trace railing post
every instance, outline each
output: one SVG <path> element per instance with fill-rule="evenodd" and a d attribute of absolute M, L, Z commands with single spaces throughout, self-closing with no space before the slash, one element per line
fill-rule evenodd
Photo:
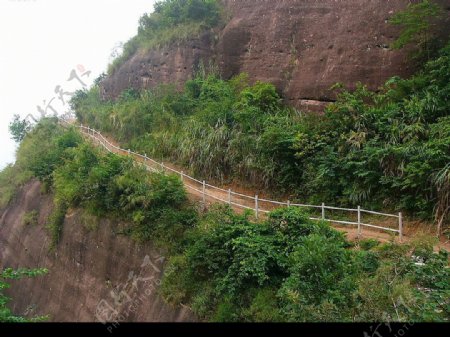
<path fill-rule="evenodd" d="M 130 152 L 131 152 L 129 148 L 127 151 L 128 152 L 128 156 L 130 156 Z"/>
<path fill-rule="evenodd" d="M 359 205 L 358 207 L 358 215 L 357 213 L 358 221 L 358 239 L 361 235 L 361 209 Z"/>
<path fill-rule="evenodd" d="M 183 183 L 184 173 L 182 170 L 180 174 L 181 180 Z"/>
<path fill-rule="evenodd" d="M 402 242 L 403 238 L 403 223 L 402 214 L 403 213 L 399 212 L 399 232 L 400 242 Z"/>
<path fill-rule="evenodd" d="M 147 159 L 147 155 L 145 152 L 144 157 L 144 162 L 146 162 L 148 158 Z"/>
<path fill-rule="evenodd" d="M 287 202 L 287 206 L 289 209 L 290 205 L 290 200 L 288 200 Z"/>
<path fill-rule="evenodd" d="M 325 205 L 323 202 L 321 206 L 322 208 L 322 219 L 325 220 Z"/>
<path fill-rule="evenodd" d="M 206 197 L 205 193 L 206 187 L 206 183 L 203 179 L 202 187 L 203 201 L 204 206 L 206 202 Z"/>
<path fill-rule="evenodd" d="M 231 206 L 231 189 L 228 189 L 228 202 Z"/>
<path fill-rule="evenodd" d="M 160 165 L 162 170 L 164 170 L 164 163 L 161 161 Z"/>
<path fill-rule="evenodd" d="M 255 215 L 256 219 L 258 219 L 258 215 L 259 211 L 258 206 L 258 195 L 255 195 Z"/>

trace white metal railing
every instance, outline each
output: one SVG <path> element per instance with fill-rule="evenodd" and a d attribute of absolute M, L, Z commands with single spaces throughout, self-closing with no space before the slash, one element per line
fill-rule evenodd
<path fill-rule="evenodd" d="M 323 203 L 320 205 L 312 205 L 296 203 L 291 203 L 290 201 L 282 202 L 258 197 L 258 195 L 252 196 L 226 189 L 221 188 L 196 179 L 184 173 L 168 166 L 162 162 L 158 162 L 144 154 L 144 155 L 134 152 L 129 149 L 123 149 L 111 143 L 98 131 L 87 126 L 81 125 L 76 125 L 82 133 L 90 137 L 97 142 L 108 151 L 113 153 L 117 153 L 140 158 L 147 170 L 155 172 L 170 172 L 179 175 L 185 187 L 189 190 L 196 192 L 202 199 L 205 204 L 207 197 L 239 208 L 253 210 L 257 219 L 260 213 L 268 213 L 272 210 L 281 206 L 311 208 L 320 211 L 321 217 L 309 217 L 313 220 L 326 221 L 332 223 L 357 226 L 358 236 L 362 236 L 362 228 L 366 227 L 398 233 L 401 242 L 403 238 L 403 220 L 402 213 L 392 214 L 377 212 L 363 209 L 359 206 L 356 208 L 345 208 L 328 206 Z M 362 213 L 398 219 L 398 228 L 391 228 L 362 222 Z M 356 221 L 326 218 L 326 210 L 333 210 L 354 213 L 356 217 Z M 62 119 L 59 119 L 65 124 L 76 126 Z M 269 209 L 262 208 L 262 203 L 267 205 Z"/>

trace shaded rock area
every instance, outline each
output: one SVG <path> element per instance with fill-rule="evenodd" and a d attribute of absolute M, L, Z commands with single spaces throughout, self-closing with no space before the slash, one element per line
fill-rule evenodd
<path fill-rule="evenodd" d="M 137 89 L 150 88 L 162 83 L 176 83 L 179 87 L 190 77 L 201 60 L 205 63 L 214 62 L 226 79 L 242 72 L 248 73 L 252 81 L 259 80 L 273 82 L 288 104 L 297 107 L 320 111 L 330 101 L 335 100 L 335 93 L 329 89 L 333 84 L 340 82 L 353 89 L 358 81 L 367 84 L 370 89 L 375 89 L 393 75 L 408 76 L 415 70 L 407 56 L 410 50 L 392 50 L 388 47 L 398 35 L 399 29 L 388 23 L 388 19 L 395 13 L 405 8 L 410 0 L 276 0 L 222 0 L 231 18 L 224 27 L 206 32 L 199 37 L 158 49 L 136 54 L 102 83 L 103 98 L 115 98 L 125 89 L 131 87 Z M 449 25 L 448 13 L 441 27 Z M 445 5 L 449 1 L 440 1 Z"/>
<path fill-rule="evenodd" d="M 50 314 L 50 321 L 71 321 L 82 322 L 110 320 L 129 321 L 193 321 L 196 317 L 185 307 L 174 308 L 165 303 L 159 294 L 158 290 L 164 267 L 164 254 L 150 244 L 140 245 L 125 236 L 118 234 L 122 226 L 117 222 L 101 218 L 96 229 L 87 230 L 82 210 L 72 210 L 67 214 L 61 239 L 57 247 L 53 252 L 49 252 L 50 239 L 48 231 L 44 226 L 53 207 L 52 195 L 41 194 L 41 184 L 37 181 L 32 181 L 22 189 L 13 203 L 6 209 L 0 212 L 0 267 L 27 268 L 43 267 L 49 270 L 49 274 L 31 279 L 16 280 L 11 282 L 12 286 L 6 293 L 14 299 L 10 306 L 15 314 L 29 316 Z M 37 225 L 23 225 L 23 215 L 33 210 L 39 210 L 39 220 Z M 105 329 L 114 327 L 105 324 Z"/>

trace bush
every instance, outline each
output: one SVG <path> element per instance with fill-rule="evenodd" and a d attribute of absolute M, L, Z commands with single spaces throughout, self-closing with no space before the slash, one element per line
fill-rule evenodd
<path fill-rule="evenodd" d="M 21 186 L 28 182 L 32 177 L 32 173 L 22 167 L 16 163 L 15 165 L 7 165 L 0 173 L 0 209 L 6 208 L 13 199 Z"/>
<path fill-rule="evenodd" d="M 148 173 L 144 167 L 134 163 L 131 159 L 104 152 L 83 141 L 81 135 L 73 128 L 65 129 L 59 126 L 56 118 L 46 118 L 41 120 L 20 144 L 17 161 L 14 167 L 10 166 L 0 173 L 0 191 L 5 192 L 1 197 L 2 206 L 8 203 L 22 181 L 33 175 L 41 180 L 48 189 L 52 189 L 54 193 L 54 207 L 46 226 L 50 232 L 52 249 L 56 248 L 61 236 L 66 212 L 70 207 L 82 207 L 85 211 L 81 219 L 90 229 L 94 229 L 93 220 L 94 216 L 113 217 L 124 220 L 130 225 L 126 230 L 132 237 L 140 241 L 152 239 L 165 245 L 167 249 L 177 250 L 185 230 L 193 225 L 197 220 L 196 214 L 187 201 L 186 193 L 178 176 L 168 176 L 157 173 Z M 24 223 L 35 222 L 35 212 L 24 216 Z M 131 91 L 128 96 L 134 97 Z"/>
<path fill-rule="evenodd" d="M 325 116 L 300 115 L 282 105 L 273 85 L 260 82 L 250 85 L 244 74 L 225 82 L 218 76 L 215 68 L 202 66 L 193 79 L 186 82 L 183 92 L 178 92 L 170 85 L 137 94 L 126 91 L 117 102 L 101 103 L 97 86 L 76 98 L 77 115 L 82 122 L 113 134 L 126 145 L 155 158 L 162 158 L 190 168 L 190 173 L 198 178 L 226 182 L 236 181 L 289 194 L 312 203 L 325 202 L 345 206 L 358 206 L 408 212 L 413 216 L 429 219 L 434 215 L 445 225 L 448 219 L 446 208 L 448 189 L 444 179 L 449 160 L 448 149 L 450 145 L 448 108 L 450 56 L 450 45 L 441 50 L 439 57 L 428 62 L 422 72 L 406 80 L 395 77 L 389 80 L 379 92 L 371 92 L 361 84 L 352 92 L 341 89 L 336 102 L 328 106 Z M 435 204 L 440 205 L 435 212 Z"/>
<path fill-rule="evenodd" d="M 31 123 L 27 120 L 25 119 L 21 120 L 19 115 L 15 114 L 14 117 L 13 121 L 9 124 L 9 130 L 11 134 L 13 139 L 18 143 L 20 143 L 31 129 Z"/>
<path fill-rule="evenodd" d="M 34 176 L 43 182 L 52 185 L 52 173 L 58 165 L 62 164 L 67 149 L 75 147 L 82 142 L 81 136 L 73 129 L 66 131 L 59 125 L 57 118 L 44 118 L 35 126 L 33 130 L 23 141 L 17 152 L 17 164 L 27 170 L 32 172 Z"/>
<path fill-rule="evenodd" d="M 392 243 L 375 246 L 369 251 L 351 249 L 342 235 L 324 223 L 310 221 L 307 215 L 294 208 L 279 209 L 269 214 L 268 220 L 262 223 L 251 223 L 247 217 L 234 214 L 229 208 L 221 206 L 204 215 L 195 227 L 186 232 L 185 249 L 169 261 L 168 272 L 162 283 L 163 295 L 171 303 L 189 303 L 194 312 L 202 319 L 218 321 L 368 321 L 443 320 L 446 314 L 445 303 L 445 293 L 449 288 L 446 255 L 429 252 L 423 240 L 415 246 L 428 253 L 429 264 L 425 267 L 416 266 L 411 256 L 413 246 L 400 246 Z"/>
<path fill-rule="evenodd" d="M 89 214 L 97 216 L 115 217 L 127 221 L 131 226 L 128 232 L 139 241 L 145 241 L 151 239 L 158 239 L 167 243 L 172 239 L 174 247 L 176 238 L 182 236 L 176 232 L 182 232 L 189 226 L 190 222 L 195 221 L 195 216 L 186 203 L 187 199 L 183 186 L 178 177 L 165 175 L 157 173 L 149 173 L 143 167 L 136 164 L 130 159 L 111 154 L 105 154 L 85 143 L 67 152 L 65 162 L 53 172 L 54 180 L 55 198 L 71 207 L 83 207 Z"/>
<path fill-rule="evenodd" d="M 375 247 L 379 245 L 381 243 L 377 240 L 373 239 L 364 239 L 359 241 L 359 245 L 361 249 L 366 251 L 370 250 Z"/>
<path fill-rule="evenodd" d="M 64 222 L 68 206 L 65 202 L 61 201 L 56 201 L 53 208 L 52 212 L 49 217 L 46 227 L 50 232 L 50 243 L 49 250 L 55 250 L 60 240 L 62 235 Z"/>
<path fill-rule="evenodd" d="M 37 225 L 38 223 L 39 212 L 36 210 L 32 210 L 32 211 L 25 213 L 22 220 L 22 223 L 27 226 L 30 225 Z"/>
<path fill-rule="evenodd" d="M 278 299 L 276 295 L 276 290 L 269 288 L 261 288 L 263 289 L 258 289 L 256 294 L 253 298 L 248 308 L 243 310 L 242 314 L 246 321 L 255 322 L 279 322 L 283 320 L 279 312 Z"/>
<path fill-rule="evenodd" d="M 348 316 L 346 308 L 353 307 L 352 294 L 356 286 L 356 271 L 351 252 L 318 234 L 312 234 L 302 239 L 298 247 L 290 256 L 290 273 L 281 286 L 279 293 L 280 298 L 283 304 L 283 312 L 289 320 L 300 321 L 315 320 L 314 308 L 327 304 L 331 304 L 332 309 L 340 312 L 340 319 L 346 320 Z M 334 320 L 331 313 L 326 320 Z"/>

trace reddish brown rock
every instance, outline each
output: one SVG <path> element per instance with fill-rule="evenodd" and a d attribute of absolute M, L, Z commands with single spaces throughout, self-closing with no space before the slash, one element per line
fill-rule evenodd
<path fill-rule="evenodd" d="M 191 321 L 196 319 L 186 307 L 172 307 L 165 303 L 158 290 L 164 264 L 161 253 L 150 244 L 139 245 L 126 236 L 118 234 L 120 224 L 111 220 L 101 219 L 97 230 L 87 230 L 82 224 L 80 210 L 70 211 L 66 217 L 61 240 L 56 250 L 49 253 L 49 234 L 44 226 L 53 207 L 52 196 L 40 194 L 40 183 L 34 180 L 22 189 L 13 203 L 6 210 L 0 210 L 0 270 L 7 267 L 18 268 L 31 268 L 44 267 L 49 270 L 47 275 L 29 279 L 14 280 L 7 294 L 14 299 L 10 306 L 14 313 L 31 317 L 37 315 L 50 315 L 50 321 L 97 322 L 106 317 L 98 309 L 103 308 L 117 310 L 119 321 Z M 24 225 L 22 221 L 24 214 L 32 210 L 39 210 L 39 225 Z M 115 330 L 112 325 L 105 325 L 105 333 L 107 328 Z"/>
<path fill-rule="evenodd" d="M 217 63 L 224 77 L 228 78 L 241 72 L 247 72 L 252 80 L 262 80 L 274 83 L 287 102 L 298 107 L 311 106 L 316 108 L 322 106 L 316 101 L 326 102 L 336 98 L 329 88 L 338 81 L 353 89 L 357 81 L 366 84 L 374 90 L 392 75 L 409 76 L 414 69 L 408 65 L 407 50 L 393 51 L 388 47 L 398 35 L 398 29 L 387 22 L 388 18 L 406 6 L 410 0 L 222 0 L 232 19 L 221 29 L 204 33 L 201 37 L 137 55 L 124 64 L 114 75 L 103 82 L 104 98 L 114 98 L 127 87 L 146 88 L 162 83 L 175 82 L 182 83 L 192 75 L 193 68 L 202 60 L 206 63 L 211 60 Z M 448 4 L 448 0 L 442 0 L 443 5 Z"/>

